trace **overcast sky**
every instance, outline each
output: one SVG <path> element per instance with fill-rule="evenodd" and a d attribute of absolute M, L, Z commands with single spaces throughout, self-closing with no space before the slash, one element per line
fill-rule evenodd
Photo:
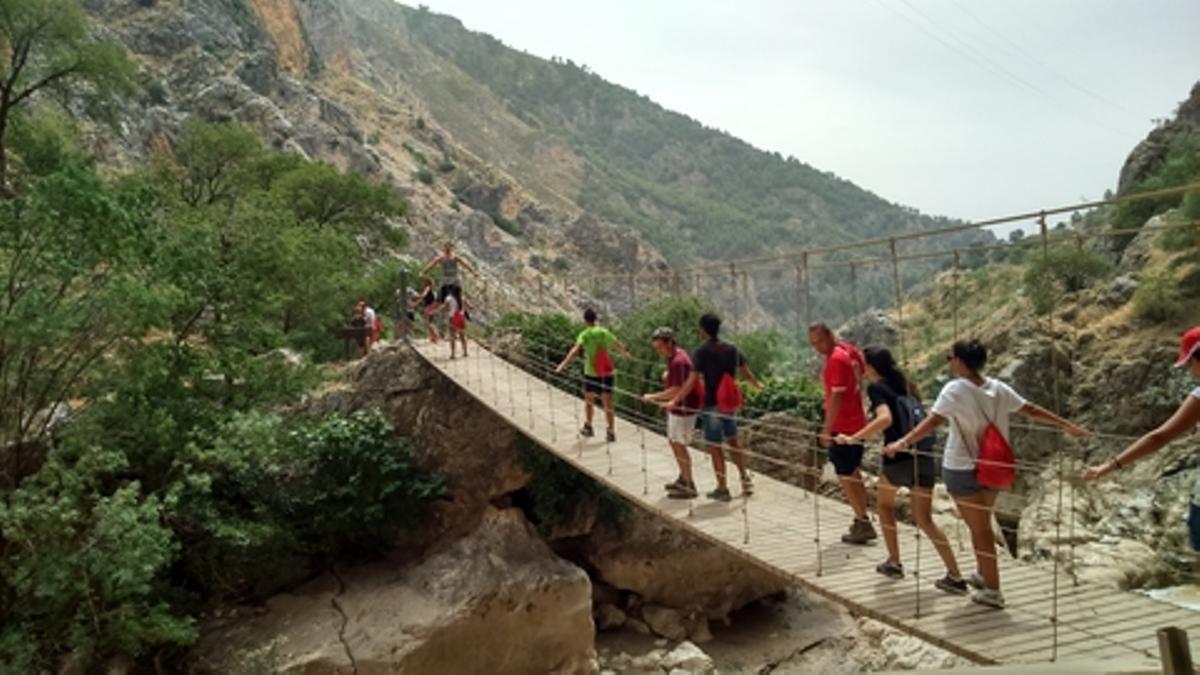
<path fill-rule="evenodd" d="M 588 66 L 607 80 L 643 93 L 662 105 L 729 132 L 761 148 L 795 156 L 821 170 L 831 171 L 888 199 L 932 213 L 976 220 L 1098 197 L 1116 185 L 1119 168 L 1131 148 L 1153 127 L 1152 119 L 1170 116 L 1200 76 L 1200 0 L 745 0 L 607 0 L 584 3 L 553 0 L 423 0 L 434 11 L 456 16 L 469 28 L 491 34 L 508 45 L 542 57 L 560 56 Z"/>

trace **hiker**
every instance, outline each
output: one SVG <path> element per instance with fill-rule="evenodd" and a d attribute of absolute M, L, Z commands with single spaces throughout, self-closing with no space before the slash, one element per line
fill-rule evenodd
<path fill-rule="evenodd" d="M 361 351 L 361 356 L 366 356 L 369 351 L 369 338 L 367 332 L 367 324 L 365 315 L 366 303 L 360 300 L 355 305 L 352 311 L 350 322 L 350 326 L 357 330 L 355 340 Z"/>
<path fill-rule="evenodd" d="M 833 444 L 833 436 L 837 434 L 852 435 L 867 424 L 860 391 L 860 379 L 865 365 L 859 350 L 849 343 L 839 341 L 834 333 L 826 324 L 818 322 L 809 327 L 809 340 L 814 350 L 826 357 L 822 375 L 824 391 L 824 419 L 818 439 L 821 447 L 826 448 L 843 492 L 855 515 L 849 531 L 840 538 L 844 543 L 863 545 L 878 537 L 867 515 L 867 494 L 860 469 L 865 447 L 861 444 Z"/>
<path fill-rule="evenodd" d="M 435 344 L 440 340 L 440 336 L 436 323 L 435 318 L 442 306 L 438 302 L 433 287 L 433 280 L 429 277 L 424 277 L 422 290 L 419 293 L 420 298 L 419 303 L 421 307 L 422 316 L 426 325 L 430 342 Z"/>
<path fill-rule="evenodd" d="M 377 342 L 382 331 L 382 323 L 374 309 L 364 300 L 359 302 L 364 306 L 363 312 L 364 322 L 367 329 L 366 347 L 367 351 Z"/>
<path fill-rule="evenodd" d="M 597 314 L 593 308 L 586 308 L 583 317 L 586 328 L 578 334 L 574 345 L 556 369 L 555 373 L 561 373 L 572 360 L 583 350 L 585 356 L 584 365 L 585 422 L 579 434 L 584 437 L 593 437 L 594 398 L 598 393 L 604 408 L 607 427 L 606 442 L 615 442 L 615 417 L 612 398 L 615 371 L 609 351 L 615 349 L 627 358 L 633 358 L 628 351 L 607 328 L 597 325 Z"/>
<path fill-rule="evenodd" d="M 730 447 L 733 460 L 739 472 L 743 497 L 749 497 L 753 492 L 753 485 L 745 464 L 745 455 L 737 437 L 737 425 L 734 415 L 741 406 L 741 393 L 735 378 L 739 374 L 757 389 L 764 388 L 747 366 L 741 353 L 732 345 L 719 339 L 721 319 L 712 313 L 700 317 L 699 328 L 704 342 L 692 355 L 693 370 L 682 387 L 669 402 L 669 408 L 682 405 L 697 387 L 701 387 L 704 395 L 702 418 L 705 440 L 712 459 L 718 488 L 706 494 L 710 499 L 728 502 L 732 497 L 727 485 L 723 443 Z"/>
<path fill-rule="evenodd" d="M 448 318 L 448 331 L 451 350 L 451 360 L 456 358 L 457 345 L 461 342 L 463 358 L 467 358 L 468 354 L 467 338 L 466 333 L 468 303 L 464 300 L 461 287 L 455 286 L 450 291 L 443 306 L 447 312 Z"/>
<path fill-rule="evenodd" d="M 1072 436 L 1079 437 L 1088 434 L 1087 430 L 1023 398 L 1006 383 L 982 376 L 981 371 L 987 361 L 987 349 L 977 339 L 955 341 L 947 359 L 955 378 L 945 385 L 934 403 L 928 417 L 898 440 L 886 446 L 885 451 L 894 454 L 904 451 L 932 433 L 940 425 L 949 421 L 951 426 L 942 462 L 943 480 L 971 534 L 978 569 L 968 581 L 976 590 L 971 596 L 974 603 L 1002 609 L 1005 601 L 1001 592 L 992 519 L 994 504 L 998 493 L 995 481 L 1010 483 L 1015 475 L 1015 464 L 1008 444 L 1010 415 L 1015 413 L 1061 429 Z M 1005 464 L 985 460 L 987 453 L 999 450 L 1010 457 Z"/>
<path fill-rule="evenodd" d="M 1200 423 L 1200 386 L 1196 386 L 1186 397 L 1174 414 L 1157 428 L 1141 437 L 1104 464 L 1090 467 L 1083 472 L 1084 480 L 1098 480 L 1141 459 L 1158 451 L 1170 442 L 1195 429 Z M 1180 352 L 1174 364 L 1176 368 L 1187 367 L 1194 378 L 1200 378 L 1200 325 L 1186 331 L 1181 338 Z M 1200 553 L 1200 478 L 1194 484 L 1187 522 L 1190 548 Z"/>
<path fill-rule="evenodd" d="M 878 573 L 893 578 L 904 578 L 904 569 L 900 560 L 895 503 L 898 488 L 909 488 L 914 523 L 931 541 L 946 567 L 947 573 L 933 584 L 939 589 L 950 593 L 965 594 L 969 588 L 960 573 L 954 553 L 945 535 L 932 519 L 932 490 L 935 481 L 934 436 L 930 435 L 917 444 L 915 453 L 904 450 L 883 454 L 881 475 L 876 485 L 878 512 L 888 557 L 875 568 Z M 841 445 L 860 445 L 867 439 L 882 433 L 885 443 L 893 443 L 917 426 L 926 416 L 918 389 L 897 365 L 891 352 L 882 346 L 864 349 L 865 365 L 864 375 L 868 382 L 867 392 L 873 418 L 868 424 L 852 434 L 838 434 L 834 441 Z"/>
<path fill-rule="evenodd" d="M 664 486 L 670 499 L 694 499 L 698 494 L 694 482 L 688 445 L 691 439 L 697 417 L 703 404 L 701 388 L 697 386 L 677 406 L 665 405 L 667 416 L 667 438 L 680 470 L 679 476 L 675 481 Z M 654 349 L 668 364 L 664 381 L 665 389 L 659 392 L 645 394 L 642 399 L 649 402 L 665 403 L 674 399 L 693 371 L 692 361 L 687 351 L 679 347 L 673 332 L 669 327 L 659 327 L 654 331 L 651 342 Z"/>
<path fill-rule="evenodd" d="M 451 289 L 456 287 L 461 290 L 460 268 L 476 274 L 475 268 L 468 263 L 461 257 L 454 253 L 454 242 L 446 241 L 442 253 L 436 256 L 426 264 L 419 274 L 423 276 L 436 266 L 440 266 L 442 274 L 441 285 L 437 298 L 439 303 L 445 303 L 450 293 Z"/>

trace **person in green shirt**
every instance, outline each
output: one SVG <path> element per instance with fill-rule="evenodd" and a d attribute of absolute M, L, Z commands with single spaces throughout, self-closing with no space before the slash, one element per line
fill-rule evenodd
<path fill-rule="evenodd" d="M 628 351 L 607 328 L 597 325 L 597 315 L 594 309 L 589 308 L 584 311 L 585 329 L 577 336 L 575 344 L 554 372 L 561 373 L 580 352 L 584 353 L 584 377 L 585 423 L 580 432 L 583 437 L 593 437 L 594 396 L 599 394 L 604 407 L 607 425 L 606 442 L 615 442 L 615 418 L 612 395 L 615 371 L 611 359 L 611 352 L 613 348 L 627 358 L 631 356 Z"/>

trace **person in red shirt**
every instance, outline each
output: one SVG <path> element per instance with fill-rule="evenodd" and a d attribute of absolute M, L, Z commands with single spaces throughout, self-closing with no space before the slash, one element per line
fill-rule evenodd
<path fill-rule="evenodd" d="M 670 498 L 679 499 L 694 499 L 698 494 L 693 477 L 688 445 L 692 438 L 697 417 L 703 406 L 703 396 L 699 387 L 694 387 L 678 406 L 668 404 L 674 399 L 693 371 L 692 361 L 687 351 L 679 347 L 672 330 L 668 327 L 659 327 L 652 335 L 652 347 L 668 364 L 663 391 L 645 394 L 643 400 L 665 404 L 667 415 L 667 438 L 680 470 L 680 475 L 675 481 L 664 486 Z"/>
<path fill-rule="evenodd" d="M 878 537 L 867 515 L 867 494 L 860 470 L 864 449 L 863 444 L 833 445 L 833 437 L 838 434 L 852 435 L 867 424 L 867 420 L 859 386 L 861 376 L 864 371 L 864 362 L 861 352 L 850 343 L 839 341 L 833 331 L 825 323 L 814 323 L 809 328 L 809 340 L 814 350 L 826 357 L 823 372 L 824 396 L 824 419 L 819 437 L 821 447 L 827 448 L 843 491 L 856 516 L 848 533 L 842 536 L 843 543 L 864 544 Z"/>

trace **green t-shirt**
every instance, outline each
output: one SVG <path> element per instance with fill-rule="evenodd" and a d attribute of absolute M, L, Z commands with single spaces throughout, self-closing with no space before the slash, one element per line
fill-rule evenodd
<path fill-rule="evenodd" d="M 600 326 L 592 326 L 579 333 L 576 344 L 581 346 L 585 354 L 584 365 L 585 375 L 596 376 L 595 361 L 597 351 L 602 348 L 609 352 L 610 360 L 612 356 L 612 351 L 616 338 L 608 329 Z"/>

